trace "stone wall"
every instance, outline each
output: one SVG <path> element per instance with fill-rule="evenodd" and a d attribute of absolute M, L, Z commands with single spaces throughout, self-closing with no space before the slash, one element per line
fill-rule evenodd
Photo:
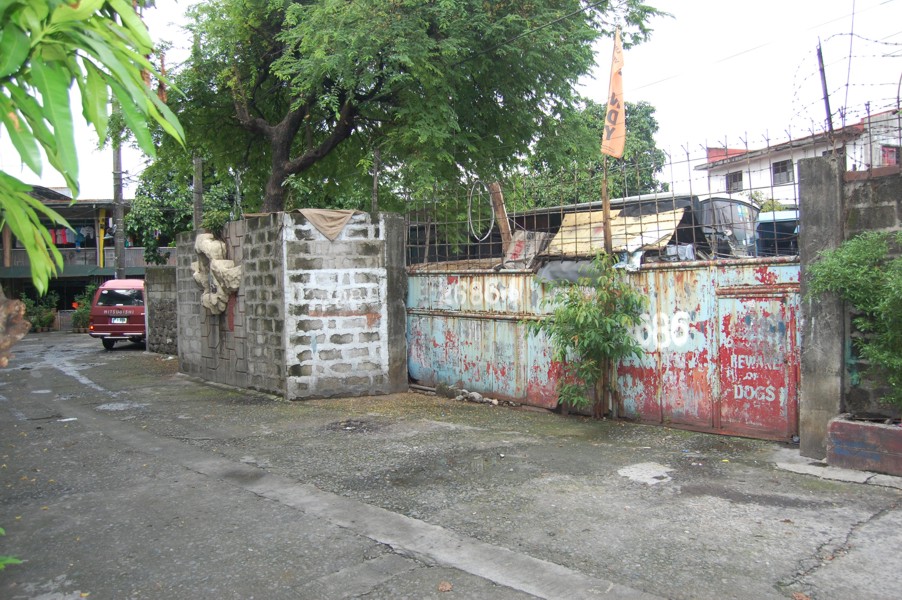
<path fill-rule="evenodd" d="M 355 214 L 336 240 L 330 241 L 299 213 L 273 213 L 230 224 L 226 233 L 227 257 L 243 267 L 241 286 L 222 315 L 212 315 L 200 306 L 200 287 L 194 282 L 190 264 L 196 260 L 191 233 L 178 239 L 179 356 L 182 371 L 219 383 L 269 392 L 291 399 L 378 394 L 407 389 L 405 314 L 404 226 L 401 217 L 382 214 L 376 223 L 366 214 Z"/>
<path fill-rule="evenodd" d="M 178 325 L 177 312 L 178 302 L 176 268 L 171 266 L 147 267 L 145 276 L 146 290 L 145 306 L 146 310 L 147 334 L 146 346 L 148 351 L 157 353 L 174 355 L 178 354 Z"/>

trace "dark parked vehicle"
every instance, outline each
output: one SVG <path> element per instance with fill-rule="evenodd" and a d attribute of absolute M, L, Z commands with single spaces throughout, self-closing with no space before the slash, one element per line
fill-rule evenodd
<path fill-rule="evenodd" d="M 799 211 L 795 209 L 761 213 L 758 217 L 756 230 L 757 236 L 757 256 L 795 256 L 799 254 L 798 246 L 799 224 Z"/>

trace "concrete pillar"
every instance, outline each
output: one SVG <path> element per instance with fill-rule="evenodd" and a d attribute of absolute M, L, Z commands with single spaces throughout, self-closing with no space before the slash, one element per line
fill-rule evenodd
<path fill-rule="evenodd" d="M 382 213 L 382 222 L 385 229 L 386 256 L 385 260 L 387 280 L 387 327 L 389 359 L 388 364 L 388 392 L 408 391 L 408 379 L 406 321 L 406 301 L 408 288 L 405 257 L 406 225 L 403 216 L 395 214 Z"/>
<path fill-rule="evenodd" d="M 829 421 L 840 413 L 842 406 L 844 366 L 845 316 L 843 303 L 833 295 L 807 299 L 807 267 L 821 251 L 837 248 L 844 239 L 842 165 L 835 157 L 822 157 L 799 161 L 800 232 L 799 239 L 802 302 L 801 315 L 801 389 L 799 422 L 800 430 L 800 451 L 803 456 L 821 459 L 826 457 L 827 428 Z"/>

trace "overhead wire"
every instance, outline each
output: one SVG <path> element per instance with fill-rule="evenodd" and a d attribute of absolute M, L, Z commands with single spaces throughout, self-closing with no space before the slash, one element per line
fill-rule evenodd
<path fill-rule="evenodd" d="M 853 49 L 855 17 L 856 0 L 852 0 L 852 11 L 849 49 L 848 65 L 846 83 L 846 92 L 843 107 L 848 106 L 849 83 L 851 78 L 851 72 Z"/>

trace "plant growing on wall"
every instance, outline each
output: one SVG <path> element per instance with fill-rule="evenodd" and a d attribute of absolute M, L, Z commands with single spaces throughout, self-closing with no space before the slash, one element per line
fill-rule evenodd
<path fill-rule="evenodd" d="M 527 325 L 533 333 L 544 333 L 553 346 L 553 360 L 563 366 L 558 385 L 559 400 L 566 405 L 581 408 L 587 407 L 592 403 L 587 392 L 590 386 L 594 387 L 593 417 L 600 418 L 611 400 L 616 401 L 617 389 L 616 363 L 625 358 L 638 355 L 642 349 L 632 333 L 645 306 L 645 298 L 627 282 L 622 271 L 612 268 L 616 261 L 613 256 L 600 254 L 595 257 L 590 270 L 576 282 L 564 281 L 552 283 L 553 292 L 544 302 L 554 308 L 552 314 L 544 320 L 531 322 Z"/>
<path fill-rule="evenodd" d="M 882 400 L 902 406 L 902 320 L 898 319 L 902 311 L 902 257 L 889 258 L 891 241 L 902 248 L 902 233 L 866 232 L 844 242 L 836 249 L 821 253 L 818 258 L 807 270 L 809 297 L 833 292 L 854 308 L 852 323 L 863 335 L 852 340 L 862 357 L 885 376 L 890 391 Z"/>

